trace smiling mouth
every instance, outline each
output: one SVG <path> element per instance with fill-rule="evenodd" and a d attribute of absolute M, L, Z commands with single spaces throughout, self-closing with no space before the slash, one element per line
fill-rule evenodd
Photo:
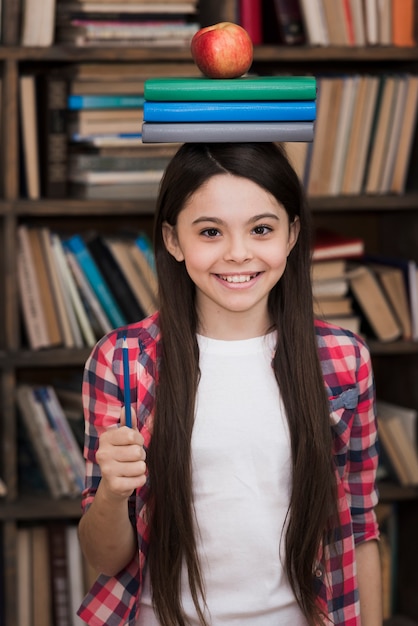
<path fill-rule="evenodd" d="M 227 275 L 229 276 L 222 275 L 218 275 L 219 278 L 224 281 L 230 283 L 246 283 L 257 277 L 259 273 L 253 273 L 255 274 L 247 275 Z"/>

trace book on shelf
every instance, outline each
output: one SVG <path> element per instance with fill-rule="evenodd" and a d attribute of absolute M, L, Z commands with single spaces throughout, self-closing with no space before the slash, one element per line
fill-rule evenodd
<path fill-rule="evenodd" d="M 53 626 L 51 608 L 52 602 L 52 598 L 50 582 L 50 564 L 48 552 L 48 534 L 46 526 L 37 523 L 30 528 L 31 538 L 31 569 L 30 573 L 31 579 L 33 601 L 32 612 L 33 617 L 32 622 L 33 626 Z"/>
<path fill-rule="evenodd" d="M 65 533 L 67 561 L 67 568 L 68 590 L 70 609 L 70 613 L 72 617 L 72 626 L 83 626 L 84 622 L 77 615 L 78 610 L 86 593 L 84 575 L 84 569 L 83 558 L 78 537 L 78 530 L 76 524 L 65 524 Z"/>
<path fill-rule="evenodd" d="M 74 347 L 81 348 L 84 344 L 84 340 L 89 341 L 90 330 L 88 330 L 89 322 L 86 316 L 79 293 L 73 276 L 68 265 L 61 240 L 57 233 L 50 233 L 50 240 L 57 273 L 60 284 L 62 287 L 62 295 L 74 343 Z"/>
<path fill-rule="evenodd" d="M 342 0 L 322 0 L 322 4 L 325 17 L 325 22 L 329 37 L 329 41 L 331 45 L 342 46 L 349 46 L 349 36 L 347 27 L 346 16 Z"/>
<path fill-rule="evenodd" d="M 360 257 L 364 254 L 365 248 L 364 240 L 360 237 L 341 234 L 331 230 L 323 228 L 318 228 L 315 233 L 315 236 L 312 255 L 312 262 L 328 260 L 332 260 L 344 258 L 353 258 Z"/>
<path fill-rule="evenodd" d="M 313 140 L 314 122 L 211 122 L 210 124 L 189 122 L 185 123 L 154 123 L 144 122 L 142 126 L 142 139 L 143 143 L 152 142 L 228 142 L 275 141 L 279 142 L 288 141 L 307 142 Z"/>
<path fill-rule="evenodd" d="M 334 145 L 337 129 L 339 106 L 342 95 L 343 83 L 343 79 L 329 78 L 322 77 L 318 79 L 318 106 L 317 117 L 315 125 L 315 134 L 312 149 L 312 157 L 307 188 L 307 191 L 310 196 L 324 195 L 327 188 L 327 179 L 329 179 L 334 155 Z"/>
<path fill-rule="evenodd" d="M 344 171 L 340 190 L 342 194 L 358 194 L 361 192 L 370 136 L 374 115 L 379 84 L 379 80 L 377 76 L 365 75 L 360 78 L 360 82 L 352 116 L 351 131 L 348 138 Z"/>
<path fill-rule="evenodd" d="M 316 105 L 314 100 L 311 101 L 269 101 L 263 102 L 241 101 L 237 102 L 225 101 L 215 102 L 211 101 L 207 102 L 202 101 L 189 103 L 185 102 L 144 102 L 144 122 L 220 122 L 273 121 L 313 121 L 316 116 Z"/>
<path fill-rule="evenodd" d="M 392 42 L 394 46 L 411 47 L 416 45 L 416 40 L 414 30 L 416 6 L 414 0 L 402 0 L 402 2 L 392 0 L 392 12 L 391 16 L 392 20 Z"/>
<path fill-rule="evenodd" d="M 70 111 L 75 111 L 95 109 L 103 110 L 104 109 L 116 109 L 117 114 L 121 116 L 121 111 L 128 109 L 140 109 L 144 104 L 144 97 L 141 95 L 123 94 L 122 91 L 118 94 L 99 94 L 81 95 L 69 94 L 67 100 L 67 106 Z"/>
<path fill-rule="evenodd" d="M 378 541 L 381 567 L 382 585 L 382 592 L 383 606 L 382 604 L 383 619 L 386 620 L 393 617 L 395 594 L 395 585 L 397 578 L 398 566 L 397 559 L 398 547 L 397 543 L 398 537 L 398 519 L 396 502 L 386 503 L 380 502 L 376 508 L 376 515 L 380 533 L 379 542 Z M 396 626 L 396 620 L 393 625 Z M 398 626 L 402 626 L 401 622 Z"/>
<path fill-rule="evenodd" d="M 71 193 L 72 197 L 82 199 L 119 200 L 146 200 L 155 201 L 159 188 L 159 182 L 123 183 L 116 182 L 109 184 L 71 183 Z"/>
<path fill-rule="evenodd" d="M 37 401 L 41 403 L 43 409 L 53 433 L 59 457 L 62 465 L 69 485 L 70 495 L 80 495 L 84 487 L 85 463 L 80 449 L 77 443 L 57 398 L 54 389 L 51 385 L 38 385 L 33 387 L 33 393 Z"/>
<path fill-rule="evenodd" d="M 377 45 L 379 42 L 379 25 L 378 2 L 375 0 L 363 0 L 363 4 L 364 12 L 365 23 L 366 41 L 368 45 Z"/>
<path fill-rule="evenodd" d="M 65 71 L 61 68 L 38 73 L 36 80 L 37 85 L 38 121 L 39 135 L 41 139 L 39 147 L 40 169 L 40 180 L 42 196 L 48 198 L 57 198 L 66 197 L 68 191 L 67 178 L 68 157 L 69 145 L 67 129 L 67 106 L 68 78 Z"/>
<path fill-rule="evenodd" d="M 140 266 L 134 256 L 136 247 L 134 242 L 131 242 L 124 238 L 110 237 L 106 237 L 106 243 L 123 272 L 126 279 L 135 295 L 140 306 L 145 315 L 150 315 L 154 313 L 157 308 L 156 298 L 153 289 L 153 285 L 147 279 L 151 273 L 142 272 Z M 137 247 L 138 257 L 140 252 Z"/>
<path fill-rule="evenodd" d="M 31 533 L 30 528 L 22 526 L 17 529 L 16 558 L 16 572 L 18 583 L 16 591 L 17 607 L 17 622 L 19 626 L 30 626 L 32 623 L 32 598 L 33 600 L 31 573 Z"/>
<path fill-rule="evenodd" d="M 399 77 L 386 75 L 382 79 L 383 83 L 379 106 L 376 116 L 374 131 L 372 138 L 371 146 L 370 161 L 365 180 L 365 192 L 371 194 L 379 192 L 380 180 L 384 159 L 388 145 L 389 132 L 391 127 L 395 103 L 399 82 Z"/>
<path fill-rule="evenodd" d="M 63 244 L 63 249 L 66 263 L 74 282 L 74 287 L 70 287 L 70 291 L 74 291 L 77 293 L 72 293 L 72 299 L 74 302 L 74 307 L 86 345 L 92 347 L 100 337 L 111 329 L 111 325 L 98 299 L 86 277 L 74 253 Z"/>
<path fill-rule="evenodd" d="M 363 261 L 372 267 L 388 294 L 388 298 L 393 302 L 392 306 L 397 315 L 403 329 L 403 339 L 407 339 L 418 340 L 418 286 L 416 278 L 417 274 L 417 263 L 412 259 L 379 255 L 368 255 L 364 257 Z M 403 279 L 401 282 L 400 273 Z"/>
<path fill-rule="evenodd" d="M 397 154 L 390 186 L 390 191 L 396 193 L 401 194 L 405 192 L 406 182 L 408 171 L 408 166 L 410 159 L 413 144 L 414 134 L 414 130 L 416 127 L 418 108 L 418 75 L 408 74 L 408 84 L 405 109 L 402 118 L 401 128 L 399 134 L 399 140 Z"/>
<path fill-rule="evenodd" d="M 348 292 L 349 286 L 349 281 L 348 276 L 343 276 L 336 278 L 312 280 L 312 290 L 314 298 L 332 298 L 345 296 Z"/>
<path fill-rule="evenodd" d="M 238 4 L 238 14 L 239 24 L 246 30 L 252 41 L 253 45 L 259 45 L 263 43 L 263 31 L 262 8 L 262 0 L 239 0 Z"/>
<path fill-rule="evenodd" d="M 75 341 L 73 336 L 69 314 L 67 308 L 69 304 L 66 299 L 64 292 L 64 287 L 57 266 L 51 240 L 52 235 L 49 227 L 42 227 L 38 229 L 42 247 L 49 273 L 51 284 L 51 290 L 62 336 L 62 340 L 64 347 L 69 348 L 75 347 Z"/>
<path fill-rule="evenodd" d="M 346 276 L 347 270 L 347 260 L 344 258 L 336 258 L 331 260 L 319 261 L 313 261 L 311 268 L 312 281 L 322 280 L 337 279 Z"/>
<path fill-rule="evenodd" d="M 83 137 L 118 134 L 130 134 L 134 135 L 140 133 L 141 125 L 143 120 L 142 115 L 135 111 L 130 115 L 121 116 L 119 117 L 110 115 L 103 117 L 96 115 L 96 111 L 90 112 L 95 114 L 90 116 L 84 115 L 79 115 L 75 118 L 69 119 L 67 127 L 69 139 L 75 138 L 79 139 Z"/>
<path fill-rule="evenodd" d="M 360 75 L 356 75 L 345 77 L 343 83 L 343 92 L 341 97 L 340 108 L 336 133 L 335 146 L 329 182 L 329 195 L 339 195 L 343 180 L 347 153 L 347 149 L 352 128 L 353 113 L 360 85 Z"/>
<path fill-rule="evenodd" d="M 3 479 L 1 477 L 0 480 L 0 497 L 3 497 L 7 495 L 7 487 Z"/>
<path fill-rule="evenodd" d="M 40 469 L 45 482 L 48 487 L 50 494 L 53 498 L 58 498 L 69 495 L 69 490 L 67 482 L 63 473 L 61 462 L 57 454 L 57 449 L 52 429 L 48 421 L 40 400 L 35 397 L 32 386 L 22 384 L 17 387 L 16 394 L 17 405 L 38 463 Z"/>
<path fill-rule="evenodd" d="M 302 13 L 299 0 L 273 0 L 273 6 L 276 18 L 280 40 L 284 45 L 302 45 L 306 43 L 306 39 L 305 30 Z"/>
<path fill-rule="evenodd" d="M 412 319 L 408 296 L 407 284 L 403 269 L 394 265 L 390 266 L 388 260 L 388 264 L 371 262 L 370 266 L 380 282 L 402 328 L 402 338 L 405 340 L 412 340 Z"/>
<path fill-rule="evenodd" d="M 386 342 L 393 341 L 400 338 L 402 334 L 402 328 L 376 276 L 370 267 L 366 265 L 358 265 L 353 267 L 348 271 L 350 290 L 357 306 L 363 317 L 366 335 L 370 334 L 382 342 Z"/>
<path fill-rule="evenodd" d="M 328 319 L 329 317 L 350 316 L 354 314 L 352 303 L 352 299 L 350 297 L 342 296 L 340 297 L 314 297 L 314 313 L 319 316 Z"/>
<path fill-rule="evenodd" d="M 55 22 L 56 10 L 56 0 L 24 0 L 22 3 L 22 21 L 21 46 L 47 47 L 51 46 L 54 41 Z"/>
<path fill-rule="evenodd" d="M 116 301 L 104 279 L 87 246 L 81 235 L 76 234 L 65 239 L 65 244 L 75 255 L 91 286 L 95 292 L 110 321 L 115 328 L 126 325 L 126 320 L 121 311 L 119 305 Z"/>
<path fill-rule="evenodd" d="M 49 347 L 60 346 L 63 342 L 63 337 L 60 326 L 56 306 L 53 295 L 53 285 L 50 271 L 49 258 L 44 253 L 43 244 L 40 229 L 32 227 L 27 230 L 36 273 L 39 286 L 39 290 L 46 322 L 49 339 Z"/>
<path fill-rule="evenodd" d="M 50 347 L 50 340 L 41 298 L 40 290 L 27 226 L 22 224 L 17 229 L 18 246 L 17 255 L 17 273 L 19 293 L 21 308 L 26 331 L 30 347 L 33 350 Z"/>
<path fill-rule="evenodd" d="M 190 44 L 192 38 L 199 29 L 199 25 L 195 23 L 168 21 L 152 21 L 148 22 L 140 21 L 115 20 L 71 19 L 68 24 L 56 24 L 57 42 L 79 46 L 90 45 L 110 45 L 145 44 L 150 47 L 170 46 L 177 47 L 184 47 Z"/>
<path fill-rule="evenodd" d="M 308 142 L 283 142 L 284 147 L 288 158 L 293 167 L 297 174 L 299 179 L 303 183 L 305 183 L 305 177 L 308 153 L 308 149 L 311 144 Z"/>
<path fill-rule="evenodd" d="M 142 14 L 166 14 L 173 13 L 177 14 L 184 13 L 195 13 L 197 8 L 197 4 L 196 0 L 171 0 L 163 2 L 139 1 L 126 0 L 118 1 L 116 0 L 100 2 L 96 0 L 86 0 L 84 1 L 76 0 L 68 1 L 58 1 L 57 12 L 59 16 L 73 13 L 104 13 L 127 14 L 131 13 Z"/>
<path fill-rule="evenodd" d="M 411 418 L 406 418 L 405 413 L 407 409 L 392 403 L 385 402 L 378 400 L 376 404 L 379 436 L 382 445 L 392 467 L 400 483 L 404 486 L 418 485 L 418 460 L 416 440 L 416 431 L 414 439 L 410 439 L 411 425 L 405 426 L 405 421 Z M 412 421 L 414 431 L 416 426 L 416 411 Z"/>
<path fill-rule="evenodd" d="M 359 46 L 366 46 L 366 40 L 365 23 L 363 9 L 363 0 L 344 0 L 344 6 L 347 7 L 346 13 L 347 19 L 351 25 L 353 32 L 354 45 Z"/>
<path fill-rule="evenodd" d="M 39 143 L 37 121 L 36 83 L 34 74 L 24 74 L 19 77 L 19 103 L 22 152 L 24 180 L 27 197 L 32 200 L 40 199 L 40 172 L 38 148 Z"/>
<path fill-rule="evenodd" d="M 203 77 L 191 78 L 170 77 L 166 78 L 151 78 L 146 81 L 144 87 L 144 96 L 147 101 L 226 101 L 230 100 L 239 101 L 252 100 L 256 101 L 265 100 L 316 100 L 316 79 L 311 76 L 265 76 L 263 77 L 244 77 L 237 79 L 211 79 Z"/>
<path fill-rule="evenodd" d="M 113 254 L 111 247 L 108 245 L 107 238 L 97 233 L 94 233 L 85 237 L 87 246 L 109 287 L 113 292 L 114 297 L 118 302 L 128 322 L 134 322 L 144 318 L 145 313 L 131 288 L 122 268 Z"/>
<path fill-rule="evenodd" d="M 155 257 L 152 243 L 146 232 L 142 230 L 136 233 L 135 242 L 138 247 L 144 255 L 147 262 L 153 273 L 156 277 Z"/>
<path fill-rule="evenodd" d="M 52 521 L 47 523 L 48 537 L 48 549 L 50 568 L 50 581 L 52 600 L 52 613 L 54 626 L 67 626 L 72 623 L 72 614 L 70 600 L 70 584 L 68 574 L 68 559 L 66 533 L 65 525 L 59 521 Z"/>
<path fill-rule="evenodd" d="M 300 6 L 307 36 L 309 45 L 313 45 L 326 46 L 330 44 L 329 37 L 322 0 L 300 0 Z"/>

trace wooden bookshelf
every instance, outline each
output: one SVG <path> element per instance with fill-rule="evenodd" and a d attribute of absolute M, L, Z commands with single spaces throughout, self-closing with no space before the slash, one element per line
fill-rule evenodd
<path fill-rule="evenodd" d="M 3 44 L 0 48 L 0 60 L 2 83 L 0 159 L 2 172 L 0 183 L 0 474 L 7 484 L 8 496 L 0 501 L 0 523 L 5 569 L 3 575 L 5 591 L 4 624 L 16 626 L 16 540 L 18 523 L 46 519 L 76 519 L 80 514 L 80 500 L 56 501 L 23 496 L 18 490 L 16 441 L 17 437 L 15 390 L 20 380 L 47 380 L 52 371 L 81 370 L 90 350 L 46 350 L 35 353 L 22 348 L 16 275 L 16 230 L 19 223 L 31 220 L 44 224 L 102 218 L 110 221 L 125 217 L 150 226 L 154 209 L 154 201 L 90 201 L 71 199 L 29 201 L 19 196 L 19 150 L 18 79 L 23 66 L 49 68 L 58 63 L 120 61 L 157 64 L 169 61 L 180 65 L 191 60 L 189 50 L 155 49 L 131 46 L 127 48 L 54 46 L 50 48 L 24 48 L 19 46 L 18 1 L 3 0 Z M 317 197 L 309 201 L 316 222 L 334 225 L 341 230 L 348 229 L 362 235 L 374 250 L 389 254 L 398 253 L 418 260 L 418 191 L 402 195 Z M 267 45 L 256 47 L 254 54 L 254 70 L 261 72 L 274 70 L 321 73 L 341 71 L 365 72 L 386 70 L 418 72 L 418 48 L 373 47 L 355 48 L 337 47 L 286 47 Z M 416 560 L 418 556 L 417 524 L 418 520 L 418 493 L 416 489 L 405 489 L 392 485 L 382 485 L 381 495 L 384 502 L 397 502 L 403 538 L 399 545 L 398 596 L 397 608 L 399 612 L 418 621 Z M 387 344 L 370 342 L 376 373 L 377 392 L 391 401 L 418 408 L 418 342 L 398 342 Z M 201 3 L 203 20 L 207 23 L 235 18 L 235 0 L 205 0 Z"/>

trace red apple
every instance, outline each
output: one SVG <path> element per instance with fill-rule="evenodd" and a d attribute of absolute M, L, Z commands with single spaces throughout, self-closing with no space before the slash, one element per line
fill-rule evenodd
<path fill-rule="evenodd" d="M 253 56 L 253 45 L 250 37 L 245 29 L 238 25 L 230 22 L 222 22 L 200 29 L 193 37 L 191 43 L 191 53 L 194 61 L 202 73 L 210 78 L 234 78 L 239 77 L 246 73 L 252 64 Z"/>

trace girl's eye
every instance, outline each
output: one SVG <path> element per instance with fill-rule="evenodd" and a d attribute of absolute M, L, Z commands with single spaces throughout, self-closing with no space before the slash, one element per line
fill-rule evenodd
<path fill-rule="evenodd" d="M 260 225 L 255 227 L 254 226 L 253 232 L 257 235 L 265 235 L 271 232 L 273 230 L 268 226 L 264 225 Z"/>
<path fill-rule="evenodd" d="M 213 238 L 219 235 L 220 234 L 218 229 L 214 228 L 209 228 L 202 231 L 201 234 L 209 238 Z"/>

